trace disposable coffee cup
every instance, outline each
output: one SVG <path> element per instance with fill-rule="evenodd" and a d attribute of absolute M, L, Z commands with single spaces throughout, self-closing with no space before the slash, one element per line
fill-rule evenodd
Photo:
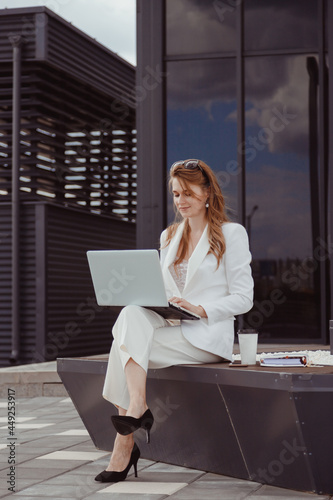
<path fill-rule="evenodd" d="M 237 332 L 239 341 L 241 361 L 242 364 L 252 365 L 256 365 L 256 359 L 258 339 L 258 331 L 254 329 L 242 329 Z"/>

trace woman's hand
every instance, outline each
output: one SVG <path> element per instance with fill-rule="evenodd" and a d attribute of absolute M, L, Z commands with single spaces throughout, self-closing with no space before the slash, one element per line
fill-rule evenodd
<path fill-rule="evenodd" d="M 173 303 L 186 309 L 198 315 L 203 318 L 207 318 L 207 316 L 206 312 L 202 306 L 201 305 L 197 306 L 194 305 L 190 303 L 186 300 L 185 299 L 173 296 L 173 297 L 169 299 L 169 302 Z"/>

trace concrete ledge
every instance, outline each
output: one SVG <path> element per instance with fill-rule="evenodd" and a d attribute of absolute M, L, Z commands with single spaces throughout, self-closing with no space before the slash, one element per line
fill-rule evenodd
<path fill-rule="evenodd" d="M 68 393 L 64 387 L 56 369 L 56 361 L 53 362 L 39 363 L 27 365 L 21 365 L 3 368 L 0 368 L 0 397 L 7 399 L 8 389 L 14 389 L 17 397 L 60 396 L 68 397 Z"/>
<path fill-rule="evenodd" d="M 68 397 L 68 393 L 62 384 L 37 383 L 35 384 L 31 383 L 25 384 L 14 384 L 1 384 L 0 389 L 0 398 L 7 398 L 8 393 L 8 389 L 15 390 L 15 397 L 38 397 L 40 396 L 53 397 L 61 396 Z"/>

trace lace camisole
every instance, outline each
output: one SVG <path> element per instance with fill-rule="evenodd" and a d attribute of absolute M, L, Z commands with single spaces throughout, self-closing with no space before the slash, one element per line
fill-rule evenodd
<path fill-rule="evenodd" d="M 178 288 L 182 293 L 185 285 L 188 266 L 188 262 L 187 260 L 183 260 L 180 264 L 175 267 L 174 263 L 170 265 L 169 269 L 172 276 Z"/>

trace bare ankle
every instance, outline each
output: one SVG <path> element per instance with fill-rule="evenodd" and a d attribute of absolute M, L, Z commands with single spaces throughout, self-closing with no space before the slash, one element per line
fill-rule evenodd
<path fill-rule="evenodd" d="M 117 433 L 114 445 L 114 447 L 120 448 L 121 449 L 133 447 L 134 443 L 134 439 L 133 434 L 126 435 L 121 435 Z"/>
<path fill-rule="evenodd" d="M 145 399 L 143 398 L 139 398 L 135 397 L 137 398 L 132 398 L 128 409 L 125 415 L 132 416 L 136 418 L 137 418 L 141 417 L 143 413 L 147 410 L 148 407 Z"/>

